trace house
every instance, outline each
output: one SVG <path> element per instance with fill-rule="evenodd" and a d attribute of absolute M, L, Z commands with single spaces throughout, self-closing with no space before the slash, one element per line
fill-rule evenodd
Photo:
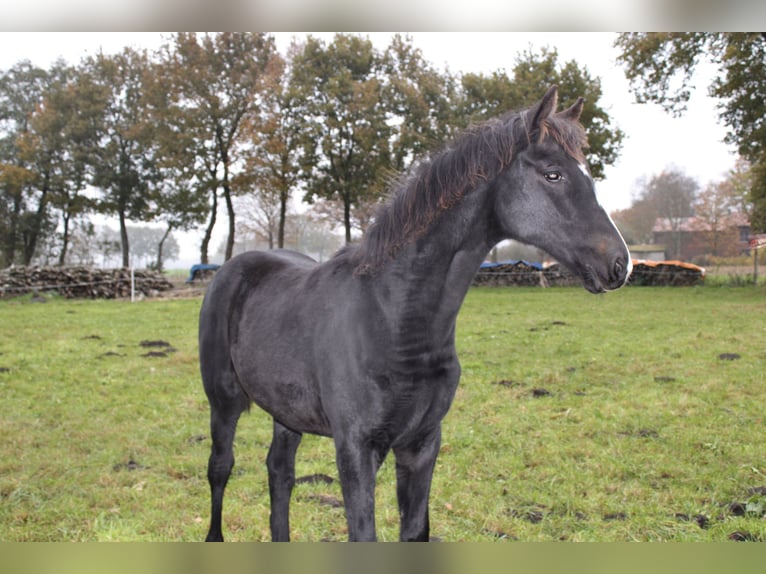
<path fill-rule="evenodd" d="M 710 255 L 724 257 L 729 257 L 749 254 L 750 224 L 745 214 L 736 212 L 722 218 L 721 222 L 715 228 L 708 222 L 698 217 L 687 217 L 678 219 L 662 218 L 657 218 L 653 230 L 653 243 L 666 245 L 666 258 L 687 261 L 691 261 L 698 257 Z"/>
<path fill-rule="evenodd" d="M 630 245 L 628 246 L 632 259 L 636 260 L 657 261 L 662 261 L 666 259 L 666 249 L 665 245 L 659 244 L 640 244 L 638 245 Z"/>

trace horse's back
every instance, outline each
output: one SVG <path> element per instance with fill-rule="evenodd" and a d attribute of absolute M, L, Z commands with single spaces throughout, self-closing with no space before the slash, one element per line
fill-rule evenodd
<path fill-rule="evenodd" d="M 317 265 L 316 261 L 305 255 L 290 250 L 276 250 L 272 251 L 249 251 L 236 256 L 225 263 L 216 273 L 208 288 L 203 305 L 203 311 L 207 308 L 215 308 L 218 313 L 232 303 L 232 299 L 239 297 L 246 291 L 251 290 L 281 274 L 301 274 Z"/>

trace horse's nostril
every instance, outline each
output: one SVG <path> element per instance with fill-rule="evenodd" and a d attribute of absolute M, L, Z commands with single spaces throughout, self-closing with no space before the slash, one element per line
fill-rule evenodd
<path fill-rule="evenodd" d="M 613 270 L 615 278 L 621 278 L 625 276 L 626 270 L 625 264 L 622 258 L 618 258 L 614 264 Z"/>

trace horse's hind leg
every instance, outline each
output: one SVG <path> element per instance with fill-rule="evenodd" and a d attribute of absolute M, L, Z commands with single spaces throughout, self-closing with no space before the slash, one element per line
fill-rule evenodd
<path fill-rule="evenodd" d="M 224 491 L 234 464 L 233 444 L 237 423 L 245 405 L 240 402 L 233 401 L 223 406 L 215 406 L 211 401 L 211 427 L 212 447 L 208 465 L 208 478 L 211 490 L 211 520 L 206 542 L 223 541 L 222 528 L 222 512 Z"/>
<path fill-rule="evenodd" d="M 289 506 L 292 490 L 295 483 L 295 455 L 302 437 L 301 433 L 291 430 L 274 420 L 273 429 L 273 437 L 267 458 L 267 463 L 271 510 L 270 523 L 272 542 L 289 541 Z"/>
<path fill-rule="evenodd" d="M 400 512 L 400 541 L 428 541 L 430 527 L 428 505 L 433 472 L 439 449 L 441 432 L 439 426 L 432 433 L 413 446 L 393 448 L 396 461 L 397 487 L 397 495 Z"/>

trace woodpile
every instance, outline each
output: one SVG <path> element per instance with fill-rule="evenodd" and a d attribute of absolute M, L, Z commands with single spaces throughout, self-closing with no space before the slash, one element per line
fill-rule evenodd
<path fill-rule="evenodd" d="M 544 267 L 540 264 L 519 260 L 496 263 L 484 263 L 474 278 L 473 285 L 492 286 L 540 286 L 544 287 L 561 286 L 570 286 L 579 285 L 580 281 L 565 268 L 557 263 Z"/>
<path fill-rule="evenodd" d="M 474 278 L 473 285 L 494 286 L 540 286 L 544 287 L 561 286 L 579 286 L 582 282 L 561 265 L 556 263 L 544 267 L 540 264 L 523 261 L 508 261 L 499 263 L 484 263 Z M 704 283 L 705 269 L 696 265 L 680 261 L 653 261 L 633 260 L 634 268 L 628 285 L 643 286 L 693 286 Z"/>
<path fill-rule="evenodd" d="M 0 271 L 0 298 L 14 297 L 28 293 L 55 292 L 66 298 L 102 298 L 109 299 L 131 297 L 131 271 L 127 269 L 103 269 L 88 267 L 12 267 Z M 134 270 L 135 295 L 153 296 L 163 291 L 171 290 L 174 286 L 161 273 L 147 270 Z"/>
<path fill-rule="evenodd" d="M 637 286 L 690 286 L 699 285 L 704 283 L 705 269 L 696 265 L 680 261 L 654 261 L 634 260 L 634 265 L 629 284 Z"/>

